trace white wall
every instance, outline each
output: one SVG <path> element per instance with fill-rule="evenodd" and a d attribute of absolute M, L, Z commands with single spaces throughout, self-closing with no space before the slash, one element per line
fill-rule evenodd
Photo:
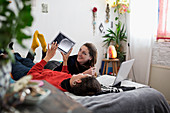
<path fill-rule="evenodd" d="M 103 51 L 104 51 L 102 39 L 103 33 L 100 33 L 99 28 L 101 22 L 104 26 L 105 30 L 112 25 L 110 23 L 105 23 L 105 17 L 106 1 L 104 0 L 34 0 L 33 3 L 33 8 L 32 13 L 34 17 L 34 20 L 32 28 L 32 36 L 36 29 L 37 30 L 45 36 L 46 42 L 50 43 L 60 31 L 70 38 L 77 43 L 74 47 L 71 55 L 76 54 L 81 46 L 86 42 L 90 42 L 94 43 L 98 50 L 98 55 L 97 70 L 99 70 L 103 56 Z M 92 16 L 92 9 L 93 7 L 97 7 L 98 11 L 97 12 L 97 17 L 96 22 L 97 22 L 95 35 L 93 35 Z M 14 51 L 18 51 L 23 55 L 21 56 L 25 56 L 28 50 L 24 50 L 20 48 L 16 43 L 14 46 Z M 48 13 L 42 13 L 42 9 L 41 4 L 44 3 L 48 4 Z M 35 60 L 38 61 L 41 59 L 41 47 L 39 47 L 36 51 L 37 55 Z M 28 39 L 30 40 L 25 40 L 24 43 L 28 48 L 31 46 L 32 39 Z M 62 58 L 58 50 L 56 54 L 56 56 L 52 59 L 61 60 L 62 60 Z M 110 15 L 111 15 L 111 20 L 116 17 L 112 17 L 113 13 L 113 9 L 111 9 Z"/>

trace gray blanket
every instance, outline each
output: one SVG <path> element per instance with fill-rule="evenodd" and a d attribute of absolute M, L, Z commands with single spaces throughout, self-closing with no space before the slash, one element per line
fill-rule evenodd
<path fill-rule="evenodd" d="M 77 99 L 76 101 L 80 103 L 84 106 L 91 110 L 95 113 L 170 113 L 170 109 L 168 104 L 164 97 L 161 93 L 156 90 L 152 88 L 141 88 L 139 89 L 128 91 L 117 93 L 112 93 L 104 94 L 96 96 L 88 96 Z"/>

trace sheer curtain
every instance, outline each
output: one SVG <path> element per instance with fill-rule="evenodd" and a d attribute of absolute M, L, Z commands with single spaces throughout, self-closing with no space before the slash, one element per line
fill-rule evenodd
<path fill-rule="evenodd" d="M 159 0 L 159 21 L 157 35 L 157 40 L 160 39 L 170 39 L 170 0 Z"/>
<path fill-rule="evenodd" d="M 151 57 L 153 40 L 154 36 L 156 33 L 157 29 L 157 25 L 158 5 L 158 1 L 156 0 L 131 0 L 130 3 L 130 9 L 131 11 L 129 15 L 128 16 L 127 24 L 128 30 L 128 43 L 131 45 L 127 48 L 129 49 L 127 55 L 128 58 L 126 59 L 130 59 L 134 58 L 135 60 L 135 64 L 134 62 L 133 69 L 134 73 L 131 73 L 131 75 L 129 77 L 133 79 L 134 77 L 132 76 L 135 76 L 136 81 L 140 83 L 147 84 L 148 84 L 150 71 Z"/>

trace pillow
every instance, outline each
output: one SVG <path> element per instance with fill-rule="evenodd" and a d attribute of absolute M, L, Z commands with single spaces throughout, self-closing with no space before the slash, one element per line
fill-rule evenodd
<path fill-rule="evenodd" d="M 48 62 L 44 67 L 44 69 L 48 69 L 52 70 L 57 67 L 61 65 L 62 64 L 58 61 L 52 60 Z"/>

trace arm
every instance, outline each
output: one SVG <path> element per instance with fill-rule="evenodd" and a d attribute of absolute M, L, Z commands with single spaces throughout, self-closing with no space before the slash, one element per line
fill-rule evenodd
<path fill-rule="evenodd" d="M 66 54 L 65 54 L 62 52 L 61 52 L 63 59 L 62 72 L 69 73 L 67 66 L 67 64 L 68 58 L 71 52 L 72 52 L 72 47 L 71 50 Z"/>
<path fill-rule="evenodd" d="M 58 47 L 57 43 L 55 42 L 56 43 L 52 42 L 54 43 L 52 44 L 50 49 L 49 44 L 48 45 L 48 49 L 46 55 L 43 60 L 45 60 L 47 62 L 54 56 Z"/>
<path fill-rule="evenodd" d="M 61 72 L 69 73 L 67 66 L 63 66 Z"/>
<path fill-rule="evenodd" d="M 27 74 L 29 74 L 33 75 L 34 80 L 36 78 L 40 78 L 43 76 L 41 74 L 44 68 L 44 67 L 51 58 L 55 55 L 57 47 L 58 47 L 57 43 L 53 43 L 50 49 L 48 44 L 48 50 L 46 55 L 45 58 L 38 63 L 34 65 L 31 69 Z"/>
<path fill-rule="evenodd" d="M 83 74 L 89 74 L 94 76 L 95 75 L 96 67 L 90 67 L 89 69 L 83 72 Z"/>
<path fill-rule="evenodd" d="M 27 74 L 28 75 L 32 75 L 33 77 L 33 79 L 43 79 L 43 75 L 41 75 L 42 71 L 43 71 L 44 67 L 47 63 L 45 60 L 41 60 L 40 62 L 35 64 L 30 70 Z"/>
<path fill-rule="evenodd" d="M 66 54 L 65 55 L 62 51 L 61 53 L 63 58 L 63 66 L 67 66 L 67 64 L 68 58 L 71 53 L 73 48 L 71 48 L 69 52 Z"/>

